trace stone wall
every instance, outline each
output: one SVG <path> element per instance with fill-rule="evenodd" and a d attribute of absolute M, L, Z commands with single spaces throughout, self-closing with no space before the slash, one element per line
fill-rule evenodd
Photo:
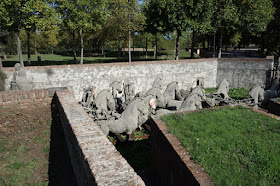
<path fill-rule="evenodd" d="M 53 88 L 42 89 L 22 90 L 16 90 L 0 91 L 0 105 L 14 104 L 27 103 L 32 102 L 47 101 L 51 101 L 55 92 L 56 91 L 61 90 L 65 90 L 68 88 L 64 87 L 55 87 Z"/>
<path fill-rule="evenodd" d="M 32 90 L 27 91 L 22 90 L 4 91 L 0 91 L 0 105 L 15 104 L 20 103 L 35 102 L 40 101 L 44 101 L 48 100 L 49 102 L 52 98 L 52 95 L 49 93 L 47 89 L 34 89 Z"/>
<path fill-rule="evenodd" d="M 156 76 L 163 77 L 165 85 L 173 81 L 178 81 L 180 87 L 185 89 L 196 80 L 197 77 L 202 77 L 207 78 L 206 85 L 208 87 L 216 86 L 217 60 L 213 59 L 200 59 L 198 60 L 170 61 L 142 62 L 124 63 L 96 64 L 72 65 L 55 66 L 33 67 L 25 67 L 27 78 L 31 80 L 33 88 L 38 89 L 54 87 L 65 87 L 69 86 L 73 88 L 73 93 L 76 99 L 80 100 L 82 95 L 83 88 L 90 85 L 94 86 L 99 90 L 101 90 L 109 87 L 110 83 L 114 81 L 129 81 L 134 82 L 136 91 L 148 90 L 151 86 Z M 12 80 L 13 68 L 5 68 L 4 70 L 7 74 L 6 85 L 6 89 L 9 89 L 11 80 Z"/>
<path fill-rule="evenodd" d="M 230 85 L 230 88 L 235 88 L 240 87 L 251 88 L 257 85 L 265 85 L 268 80 L 266 75 L 268 70 L 272 69 L 273 60 L 269 59 L 253 59 L 249 58 L 245 59 L 232 58 L 224 59 L 223 58 L 218 60 L 217 74 L 217 78 L 216 81 L 217 85 L 225 78 L 227 79 Z"/>
<path fill-rule="evenodd" d="M 121 155 L 114 146 L 84 110 L 82 107 L 68 90 L 62 90 L 55 93 L 53 102 L 58 109 L 61 123 L 63 128 L 71 162 L 76 179 L 79 185 L 145 185 L 141 178 L 135 173 L 133 169 Z"/>
<path fill-rule="evenodd" d="M 173 81 L 178 81 L 180 88 L 185 89 L 190 86 L 195 82 L 196 78 L 201 77 L 205 78 L 205 87 L 216 87 L 221 81 L 221 79 L 226 78 L 229 80 L 231 87 L 246 87 L 256 85 L 256 84 L 261 85 L 265 84 L 266 74 L 265 75 L 266 70 L 270 69 L 273 60 L 261 59 L 219 59 L 209 58 L 205 59 L 182 60 L 176 61 L 170 60 L 162 61 L 123 63 L 92 64 L 76 65 L 46 66 L 40 67 L 25 67 L 27 78 L 31 80 L 34 89 L 38 89 L 54 87 L 69 87 L 72 91 L 76 99 L 80 101 L 83 92 L 83 88 L 90 86 L 94 86 L 99 90 L 107 88 L 114 81 L 130 81 L 135 83 L 136 92 L 150 89 L 156 76 L 162 77 L 166 86 L 169 83 Z M 4 68 L 4 72 L 7 73 L 6 86 L 7 91 L 10 87 L 10 83 L 12 79 L 13 72 L 13 68 Z"/>

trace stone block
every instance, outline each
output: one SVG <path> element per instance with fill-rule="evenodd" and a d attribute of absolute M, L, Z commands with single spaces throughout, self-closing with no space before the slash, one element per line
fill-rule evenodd
<path fill-rule="evenodd" d="M 3 102 L 3 96 L 4 92 L 0 92 L 0 103 Z"/>
<path fill-rule="evenodd" d="M 7 101 L 10 102 L 8 101 L 13 102 L 15 99 L 16 101 L 15 96 L 15 92 L 13 91 L 7 91 L 6 95 L 7 97 Z"/>
<path fill-rule="evenodd" d="M 23 100 L 23 91 L 17 91 L 16 95 L 17 93 L 17 101 L 19 101 Z"/>
<path fill-rule="evenodd" d="M 30 101 L 31 100 L 35 100 L 36 98 L 35 90 L 29 90 L 28 94 L 29 96 Z"/>
<path fill-rule="evenodd" d="M 23 92 L 23 100 L 29 100 L 29 91 L 25 90 Z"/>

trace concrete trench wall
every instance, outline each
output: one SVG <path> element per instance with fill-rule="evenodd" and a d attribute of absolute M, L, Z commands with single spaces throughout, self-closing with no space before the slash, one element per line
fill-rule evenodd
<path fill-rule="evenodd" d="M 195 82 L 196 78 L 201 77 L 205 78 L 205 87 L 215 87 L 220 83 L 223 78 L 228 78 L 231 87 L 246 87 L 256 85 L 263 85 L 266 81 L 265 71 L 271 68 L 273 60 L 261 59 L 221 59 L 209 58 L 207 59 L 180 60 L 178 61 L 160 61 L 144 62 L 122 63 L 93 64 L 75 65 L 48 66 L 32 67 L 25 67 L 27 78 L 31 80 L 34 89 L 44 89 L 54 87 L 69 87 L 77 100 L 80 100 L 83 92 L 83 88 L 90 86 L 95 86 L 99 91 L 103 89 L 109 88 L 110 83 L 114 81 L 119 81 L 123 82 L 128 81 L 135 83 L 136 92 L 150 89 L 156 76 L 159 76 L 163 78 L 165 86 L 172 81 L 178 81 L 180 88 L 185 89 L 190 86 Z M 2 70 L 7 74 L 6 85 L 6 90 L 10 89 L 10 83 L 12 79 L 14 68 L 5 68 Z"/>

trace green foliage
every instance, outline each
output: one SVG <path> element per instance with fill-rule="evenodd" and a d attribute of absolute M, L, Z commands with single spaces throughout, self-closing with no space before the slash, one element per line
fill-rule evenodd
<path fill-rule="evenodd" d="M 205 93 L 208 94 L 212 94 L 216 92 L 217 92 L 218 89 L 216 88 L 205 88 Z"/>
<path fill-rule="evenodd" d="M 0 91 L 4 91 L 5 89 L 5 80 L 7 77 L 5 73 L 1 70 L 0 71 Z"/>
<path fill-rule="evenodd" d="M 145 17 L 141 10 L 141 5 L 138 4 L 137 1 L 117 0 L 111 0 L 108 5 L 108 9 L 107 11 L 109 15 L 106 20 L 101 29 L 97 30 L 97 31 L 93 37 L 99 46 L 104 46 L 104 44 L 116 46 L 117 44 L 117 48 L 124 47 L 128 47 L 128 30 L 130 29 L 133 35 L 134 32 L 139 32 L 143 30 L 143 26 L 145 23 Z"/>
<path fill-rule="evenodd" d="M 264 47 L 268 49 L 268 53 L 270 53 L 275 54 L 279 56 L 280 54 L 280 29 L 279 31 L 280 25 L 280 0 L 273 0 L 273 4 L 276 10 L 274 16 L 274 18 L 269 24 L 266 31 L 262 35 L 264 43 Z"/>
<path fill-rule="evenodd" d="M 47 0 L 31 0 L 27 1 L 15 0 L 5 0 L 0 3 L 0 22 L 2 27 L 7 28 L 11 31 L 19 32 L 23 28 L 28 28 L 35 27 L 34 30 L 37 29 L 41 30 L 50 29 L 55 22 L 56 24 L 57 17 L 55 13 L 53 8 L 51 8 Z"/>
<path fill-rule="evenodd" d="M 105 8 L 108 0 L 72 0 L 68 1 L 64 0 L 55 0 L 57 10 L 59 11 L 61 15 L 63 20 L 62 20 L 65 25 L 71 30 L 78 30 L 82 29 L 85 31 L 94 30 L 98 29 L 105 20 L 107 15 L 106 13 L 106 9 Z"/>
<path fill-rule="evenodd" d="M 265 31 L 268 24 L 273 18 L 273 15 L 275 11 L 275 9 L 273 6 L 273 2 L 270 0 L 249 0 L 243 1 L 245 0 L 241 0 L 237 1 L 233 1 L 235 2 L 237 7 L 239 7 L 238 15 L 240 20 L 239 26 L 242 30 L 246 30 L 248 32 L 253 35 L 256 35 L 260 33 Z"/>
<path fill-rule="evenodd" d="M 249 91 L 248 89 L 244 88 L 230 88 L 228 92 L 228 94 L 230 98 L 239 100 L 246 99 L 250 98 Z"/>
<path fill-rule="evenodd" d="M 239 100 L 246 99 L 250 98 L 249 91 L 247 88 L 230 88 L 228 92 L 228 94 L 230 98 Z M 213 94 L 213 93 L 217 92 L 218 89 L 216 88 L 206 88 L 205 91 L 206 94 Z"/>
<path fill-rule="evenodd" d="M 174 133 L 181 142 L 190 152 L 194 160 L 201 165 L 209 174 L 216 185 L 277 185 L 280 181 L 280 163 L 279 136 L 280 126 L 277 120 L 261 114 L 257 113 L 250 109 L 241 107 L 233 108 L 229 107 L 186 114 L 175 114 L 163 117 L 170 129 L 171 133 Z"/>
<path fill-rule="evenodd" d="M 213 0 L 184 1 L 170 0 L 171 1 L 152 0 L 148 1 L 147 5 L 144 11 L 147 18 L 147 26 L 146 30 L 149 32 L 154 34 L 158 32 L 165 33 L 171 33 L 175 30 L 177 34 L 175 59 L 178 59 L 179 53 L 179 41 L 184 31 L 191 29 L 193 32 L 206 33 L 212 30 L 211 21 L 211 16 L 213 13 L 214 8 L 213 5 Z"/>

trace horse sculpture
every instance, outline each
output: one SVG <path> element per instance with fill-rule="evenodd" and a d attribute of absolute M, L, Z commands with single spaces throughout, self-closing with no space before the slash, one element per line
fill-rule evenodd
<path fill-rule="evenodd" d="M 137 128 L 139 127 L 147 121 L 149 116 L 149 109 L 150 107 L 155 108 L 155 101 L 153 98 L 148 100 L 150 101 L 147 104 L 147 100 L 139 98 L 130 103 L 127 107 L 123 112 L 121 116 L 118 120 L 107 120 L 99 121 L 97 122 L 100 127 L 105 135 L 108 135 L 110 131 L 111 132 L 117 134 L 125 133 L 129 135 Z"/>
<path fill-rule="evenodd" d="M 220 95 L 223 99 L 227 99 L 229 98 L 228 94 L 229 88 L 229 82 L 225 79 L 224 78 L 222 82 L 221 82 L 217 91 L 215 94 Z"/>
<path fill-rule="evenodd" d="M 115 106 L 115 101 L 113 96 L 111 90 L 107 89 L 100 91 L 95 100 L 96 110 L 95 112 L 97 119 L 105 119 L 109 117 L 111 115 L 112 117 L 112 113 L 115 109 L 116 105 Z"/>
<path fill-rule="evenodd" d="M 177 100 L 181 100 L 181 96 L 179 86 L 178 87 L 178 82 L 174 81 L 174 82 L 169 83 L 167 86 L 166 90 L 164 91 L 163 95 L 165 98 L 166 99 Z"/>
<path fill-rule="evenodd" d="M 255 104 L 256 104 L 264 100 L 264 89 L 260 86 L 256 86 L 258 87 L 255 87 L 252 89 L 251 90 L 249 93 L 249 94 L 253 100 Z"/>

